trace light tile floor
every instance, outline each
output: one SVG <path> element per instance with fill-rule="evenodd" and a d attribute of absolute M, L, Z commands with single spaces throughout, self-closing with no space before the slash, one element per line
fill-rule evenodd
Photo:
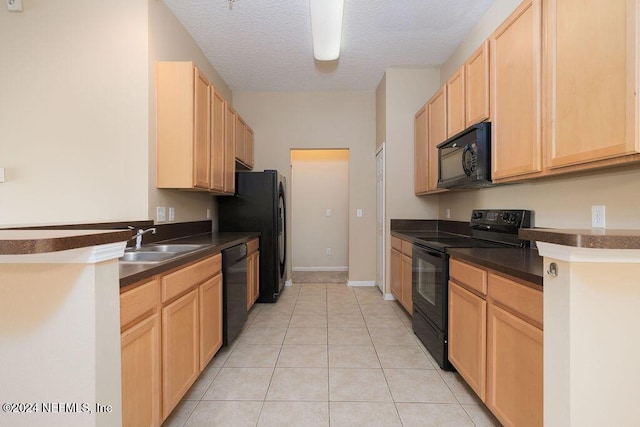
<path fill-rule="evenodd" d="M 230 346 L 221 349 L 163 426 L 350 426 L 500 426 L 457 373 L 441 371 L 412 331 L 410 318 L 396 301 L 384 301 L 377 287 L 350 288 L 343 283 L 302 283 L 287 287 L 276 304 L 255 304 L 249 314 L 249 318 L 242 332 Z"/>

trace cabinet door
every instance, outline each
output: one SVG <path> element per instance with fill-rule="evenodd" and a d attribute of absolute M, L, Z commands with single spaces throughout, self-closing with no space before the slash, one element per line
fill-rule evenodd
<path fill-rule="evenodd" d="M 414 191 L 416 195 L 427 193 L 428 187 L 428 156 L 427 123 L 427 111 L 426 105 L 415 115 L 414 122 Z"/>
<path fill-rule="evenodd" d="M 246 163 L 246 158 L 245 131 L 246 125 L 238 113 L 236 113 L 235 125 L 236 129 L 235 134 L 236 159 L 244 164 Z"/>
<path fill-rule="evenodd" d="M 198 288 L 190 292 L 164 307 L 162 311 L 162 326 L 163 396 L 163 418 L 167 417 L 200 374 L 199 345 Z"/>
<path fill-rule="evenodd" d="M 253 300 L 254 302 L 258 299 L 259 295 L 260 271 L 260 253 L 258 250 L 255 254 L 255 271 L 253 279 L 253 287 L 254 285 L 253 294 Z"/>
<path fill-rule="evenodd" d="M 553 168 L 609 158 L 635 152 L 637 140 L 637 103 L 636 99 L 638 46 L 636 39 L 638 2 L 621 0 L 589 3 L 588 7 L 580 0 L 551 0 L 545 3 L 545 32 L 547 36 L 545 51 L 546 66 L 545 71 L 545 92 L 547 99 L 545 106 L 545 146 L 547 150 L 546 167 Z"/>
<path fill-rule="evenodd" d="M 211 190 L 218 192 L 224 192 L 226 162 L 225 157 L 225 103 L 224 99 L 218 91 L 212 86 L 210 88 L 211 96 L 211 151 Z"/>
<path fill-rule="evenodd" d="M 251 308 L 255 301 L 254 296 L 254 287 L 255 267 L 256 269 L 255 262 L 255 256 L 256 255 L 252 254 L 247 256 L 247 311 Z"/>
<path fill-rule="evenodd" d="M 496 31 L 491 37 L 491 110 L 493 115 L 492 122 L 492 176 L 493 180 L 524 175 L 541 171 L 540 82 L 541 28 L 541 13 L 540 0 L 525 0 L 516 10 Z"/>
<path fill-rule="evenodd" d="M 406 255 L 402 255 L 402 289 L 401 294 L 402 296 L 401 301 L 403 305 L 407 311 L 410 315 L 413 313 L 412 294 L 412 259 Z"/>
<path fill-rule="evenodd" d="M 209 83 L 203 73 L 196 67 L 194 67 L 194 140 L 193 144 L 194 148 L 194 178 L 193 176 L 194 187 L 205 189 L 210 189 L 210 163 L 211 159 L 210 134 L 210 112 Z"/>
<path fill-rule="evenodd" d="M 487 389 L 486 404 L 504 426 L 543 426 L 543 334 L 542 330 L 493 304 L 488 305 L 488 336 Z"/>
<path fill-rule="evenodd" d="M 231 194 L 235 193 L 235 132 L 236 114 L 232 107 L 225 101 L 225 126 L 224 130 L 225 134 L 225 146 L 224 151 L 225 163 L 224 192 Z"/>
<path fill-rule="evenodd" d="M 453 282 L 449 280 L 449 288 L 448 317 L 449 327 L 448 331 L 449 359 L 460 374 L 481 399 L 485 402 L 486 380 L 486 315 L 487 305 L 486 301 Z"/>
<path fill-rule="evenodd" d="M 160 327 L 159 314 L 155 313 L 141 321 L 121 334 L 122 404 L 123 426 L 127 427 L 150 426 L 160 426 L 161 367 L 160 348 Z"/>
<path fill-rule="evenodd" d="M 214 356 L 221 346 L 223 341 L 222 309 L 222 274 L 218 274 L 199 286 L 199 308 L 200 330 L 200 370 L 202 371 Z"/>
<path fill-rule="evenodd" d="M 447 106 L 447 138 L 450 138 L 465 129 L 465 79 L 464 66 L 456 71 L 448 81 L 446 90 Z"/>
<path fill-rule="evenodd" d="M 490 114 L 489 87 L 489 41 L 487 40 L 469 57 L 464 66 L 465 80 L 464 78 L 465 94 L 465 128 L 473 125 L 488 119 Z"/>
<path fill-rule="evenodd" d="M 402 302 L 402 255 L 399 250 L 392 249 L 391 252 L 390 269 L 391 267 L 391 293 L 395 296 L 398 301 Z"/>
<path fill-rule="evenodd" d="M 428 156 L 428 188 L 430 192 L 439 191 L 444 191 L 437 188 L 438 174 L 438 152 L 437 145 L 443 142 L 447 139 L 447 110 L 446 87 L 445 85 L 428 101 Z"/>
<path fill-rule="evenodd" d="M 254 133 L 252 129 L 247 125 L 245 125 L 245 157 L 246 163 L 249 169 L 253 169 L 254 161 Z"/>

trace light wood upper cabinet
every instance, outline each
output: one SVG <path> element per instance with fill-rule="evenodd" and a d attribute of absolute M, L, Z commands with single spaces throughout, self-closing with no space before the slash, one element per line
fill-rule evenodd
<path fill-rule="evenodd" d="M 545 71 L 545 126 L 546 168 L 556 168 L 620 156 L 638 151 L 638 102 L 636 93 L 638 81 L 638 2 L 630 0 L 607 1 L 589 3 L 587 8 L 583 2 L 576 0 L 550 0 L 545 2 Z"/>
<path fill-rule="evenodd" d="M 214 86 L 210 86 L 211 114 L 211 189 L 217 192 L 225 192 L 225 175 L 227 164 L 225 157 L 225 101 L 221 94 L 216 90 Z"/>
<path fill-rule="evenodd" d="M 428 173 L 429 169 L 428 164 L 428 149 L 427 126 L 427 109 L 425 104 L 416 114 L 414 120 L 414 191 L 416 195 L 425 194 L 428 190 Z"/>
<path fill-rule="evenodd" d="M 246 124 L 245 131 L 245 161 L 249 169 L 253 169 L 254 163 L 254 131 Z"/>
<path fill-rule="evenodd" d="M 446 106 L 447 116 L 446 120 L 447 132 L 447 139 L 457 134 L 465 129 L 465 77 L 464 66 L 459 68 L 447 82 L 446 87 Z"/>
<path fill-rule="evenodd" d="M 236 159 L 241 167 L 251 170 L 253 167 L 253 139 L 254 135 L 253 130 L 249 127 L 241 116 L 236 112 L 235 125 L 236 128 L 235 133 L 235 139 Z"/>
<path fill-rule="evenodd" d="M 486 120 L 490 117 L 489 75 L 490 64 L 489 57 L 489 42 L 487 39 L 469 58 L 465 63 L 464 68 L 465 104 L 465 128 Z"/>
<path fill-rule="evenodd" d="M 542 168 L 541 125 L 541 66 L 540 62 L 541 50 L 541 0 L 525 0 L 514 12 L 490 37 L 491 75 L 492 148 L 492 180 L 497 180 L 540 172 Z"/>
<path fill-rule="evenodd" d="M 427 103 L 428 115 L 427 129 L 428 149 L 428 188 L 429 192 L 438 192 L 447 190 L 437 188 L 438 176 L 438 152 L 437 145 L 443 142 L 447 139 L 447 87 L 443 86 Z"/>
<path fill-rule="evenodd" d="M 236 130 L 235 126 L 236 120 L 236 114 L 234 109 L 227 103 L 225 103 L 225 126 L 224 130 L 225 134 L 224 140 L 225 164 L 224 187 L 225 193 L 235 193 L 235 159 L 236 155 L 235 153 L 236 147 L 235 134 Z"/>
<path fill-rule="evenodd" d="M 191 62 L 157 62 L 157 188 L 196 189 L 221 194 L 233 194 L 235 185 L 224 182 L 235 173 L 235 162 L 232 154 L 231 162 L 227 160 L 226 133 L 225 100 L 208 81 L 202 72 Z"/>

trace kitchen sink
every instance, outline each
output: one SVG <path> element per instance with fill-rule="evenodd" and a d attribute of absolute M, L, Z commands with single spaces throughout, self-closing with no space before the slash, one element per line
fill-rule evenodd
<path fill-rule="evenodd" d="M 177 256 L 181 253 L 171 252 L 162 252 L 140 251 L 134 251 L 130 252 L 126 251 L 123 256 L 119 258 L 119 262 L 146 263 L 159 263 L 167 260 Z"/>
<path fill-rule="evenodd" d="M 203 248 L 206 245 L 190 244 L 153 244 L 155 245 L 144 246 L 142 250 L 146 252 L 187 252 L 192 251 Z"/>

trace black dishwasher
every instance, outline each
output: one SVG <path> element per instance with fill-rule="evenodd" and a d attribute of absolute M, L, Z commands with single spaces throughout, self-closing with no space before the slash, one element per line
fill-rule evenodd
<path fill-rule="evenodd" d="M 247 253 L 246 244 L 240 244 L 222 251 L 223 296 L 223 345 L 230 343 L 240 332 L 247 319 Z"/>

